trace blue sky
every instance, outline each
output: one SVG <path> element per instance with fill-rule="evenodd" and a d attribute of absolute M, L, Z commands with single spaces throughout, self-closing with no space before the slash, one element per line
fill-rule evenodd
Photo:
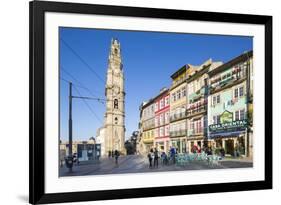
<path fill-rule="evenodd" d="M 144 32 L 74 28 L 60 28 L 60 49 L 60 136 L 63 141 L 68 140 L 68 84 L 64 80 L 72 81 L 74 85 L 73 91 L 73 95 L 93 96 L 105 99 L 104 92 L 109 50 L 112 38 L 117 38 L 121 43 L 123 66 L 125 78 L 125 88 L 126 96 L 125 101 L 126 117 L 125 121 L 126 131 L 126 139 L 130 136 L 132 132 L 138 129 L 139 113 L 139 105 L 144 101 L 158 94 L 160 89 L 164 87 L 168 87 L 171 83 L 170 75 L 185 64 L 199 65 L 211 57 L 214 61 L 221 61 L 226 62 L 246 51 L 252 50 L 253 46 L 253 41 L 252 37 L 214 35 L 185 34 L 150 32 Z M 90 100 L 73 99 L 73 140 L 86 140 L 93 136 L 95 137 L 97 129 L 102 126 L 105 109 L 105 105 L 98 101 Z"/>

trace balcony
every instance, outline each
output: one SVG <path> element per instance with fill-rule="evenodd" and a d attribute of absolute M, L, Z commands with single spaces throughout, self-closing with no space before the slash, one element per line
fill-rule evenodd
<path fill-rule="evenodd" d="M 180 112 L 182 113 L 174 114 L 170 115 L 170 122 L 171 122 L 183 119 L 187 117 L 186 112 Z"/>
<path fill-rule="evenodd" d="M 205 104 L 200 106 L 192 108 L 191 108 L 187 110 L 187 117 L 191 117 L 196 115 L 199 114 L 203 113 L 207 111 L 207 105 Z"/>
<path fill-rule="evenodd" d="M 170 137 L 175 137 L 186 136 L 187 132 L 187 130 L 185 129 L 181 129 L 183 130 L 174 131 L 170 131 Z"/>
<path fill-rule="evenodd" d="M 191 102 L 194 102 L 198 100 L 203 97 L 205 97 L 208 93 L 208 87 L 206 86 L 202 86 L 204 87 L 200 87 L 202 88 L 193 93 L 188 96 L 188 100 Z"/>
<path fill-rule="evenodd" d="M 235 73 L 229 76 L 222 78 L 215 79 L 211 81 L 210 90 L 211 93 L 214 92 L 218 91 L 222 89 L 228 88 L 228 87 L 239 83 L 245 80 L 246 80 L 246 75 L 242 72 L 239 76 Z"/>
<path fill-rule="evenodd" d="M 188 77 L 184 76 L 183 78 L 176 81 L 173 81 L 171 88 L 172 89 L 176 87 L 185 81 L 186 81 L 186 78 Z"/>
<path fill-rule="evenodd" d="M 155 127 L 155 125 L 153 124 L 149 124 L 144 126 L 143 125 L 143 130 L 149 130 Z"/>
<path fill-rule="evenodd" d="M 207 128 L 203 128 L 202 126 L 202 128 L 195 130 L 197 129 L 189 129 L 187 135 L 189 137 L 193 137 L 205 135 L 204 136 L 208 135 L 207 134 Z"/>

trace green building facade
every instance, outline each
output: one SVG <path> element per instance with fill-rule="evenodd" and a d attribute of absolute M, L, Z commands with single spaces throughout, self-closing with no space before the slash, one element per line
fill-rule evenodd
<path fill-rule="evenodd" d="M 251 79 L 249 78 L 251 70 L 252 56 L 252 51 L 241 55 L 236 58 L 209 72 L 209 84 L 208 111 L 208 132 L 209 146 L 211 146 L 215 152 L 219 152 L 223 151 L 226 155 L 237 156 L 252 156 L 250 146 L 252 138 L 251 130 L 249 126 L 249 112 L 251 105 L 250 101 Z"/>

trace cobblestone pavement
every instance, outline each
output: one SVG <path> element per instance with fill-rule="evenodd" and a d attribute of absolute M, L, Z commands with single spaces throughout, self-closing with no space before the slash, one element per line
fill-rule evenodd
<path fill-rule="evenodd" d="M 241 168 L 252 167 L 253 163 L 249 160 L 237 159 L 225 159 L 221 161 L 216 165 L 211 166 L 204 162 L 195 161 L 184 166 L 179 166 L 174 164 L 166 165 L 162 165 L 159 159 L 159 166 L 155 167 L 149 168 L 149 163 L 147 158 L 139 155 L 131 155 L 127 156 L 120 156 L 118 161 L 118 165 L 115 164 L 114 158 L 101 158 L 99 163 L 85 163 L 78 165 L 74 165 L 71 174 L 65 166 L 61 167 L 59 171 L 60 176 L 79 176 L 90 175 L 113 174 L 130 173 L 151 172 L 172 171 L 195 170 L 217 169 L 234 168 Z"/>

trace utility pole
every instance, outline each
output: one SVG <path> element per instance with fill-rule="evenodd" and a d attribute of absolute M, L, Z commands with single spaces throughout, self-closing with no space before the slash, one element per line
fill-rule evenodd
<path fill-rule="evenodd" d="M 73 96 L 72 93 L 72 86 L 73 88 L 72 82 L 69 82 L 69 121 L 68 119 L 69 125 L 68 123 L 69 127 L 69 151 L 67 159 L 68 166 L 67 167 L 69 168 L 69 172 L 72 172 L 73 162 L 72 143 L 73 145 L 72 138 L 72 102 L 73 98 L 77 98 L 85 100 L 89 100 L 104 101 L 104 100 L 99 98 L 95 98 L 84 96 Z"/>
<path fill-rule="evenodd" d="M 73 159 L 72 154 L 72 82 L 69 82 L 69 157 L 72 161 L 72 163 L 70 167 L 69 168 L 69 172 L 72 172 Z"/>

